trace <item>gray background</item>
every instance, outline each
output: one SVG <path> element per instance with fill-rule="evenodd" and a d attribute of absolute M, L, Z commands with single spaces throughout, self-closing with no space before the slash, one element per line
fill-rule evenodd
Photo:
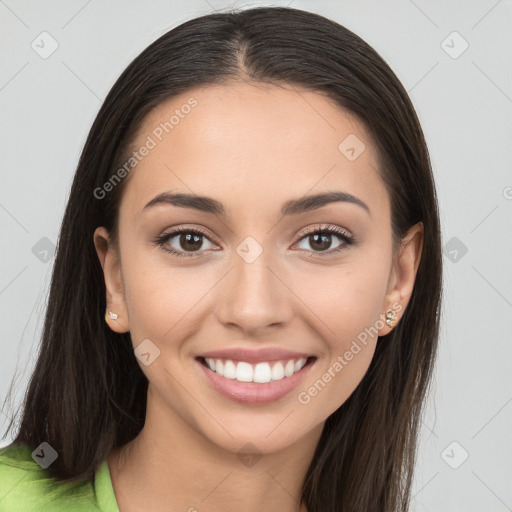
<path fill-rule="evenodd" d="M 327 15 L 360 35 L 385 58 L 409 92 L 423 126 L 431 154 L 438 189 L 443 230 L 445 295 L 440 353 L 427 414 L 424 418 L 412 509 L 419 512 L 436 511 L 497 512 L 512 510 L 512 387 L 510 376 L 512 317 L 512 213 L 512 137 L 512 3 L 508 1 L 334 1 L 238 2 L 229 4 L 219 0 L 129 2 L 92 0 L 31 2 L 0 0 L 1 75 L 0 226 L 1 231 L 0 290 L 0 401 L 6 397 L 12 378 L 16 377 L 12 403 L 7 403 L 0 415 L 0 428 L 4 428 L 23 394 L 35 360 L 53 261 L 53 250 L 74 171 L 87 134 L 102 101 L 118 76 L 135 56 L 162 33 L 188 19 L 227 7 L 266 5 L 287 5 Z M 43 54 L 51 50 L 54 39 L 59 47 L 49 56 Z"/>

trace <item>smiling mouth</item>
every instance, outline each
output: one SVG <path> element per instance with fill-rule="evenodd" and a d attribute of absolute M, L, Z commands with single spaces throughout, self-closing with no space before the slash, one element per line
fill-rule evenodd
<path fill-rule="evenodd" d="M 264 384 L 276 381 L 285 380 L 290 377 L 301 371 L 304 367 L 309 366 L 317 359 L 314 355 L 307 358 L 293 359 L 294 358 L 275 361 L 261 362 L 255 364 L 242 361 L 236 361 L 229 359 L 220 359 L 206 358 L 201 356 L 196 358 L 200 363 L 213 373 L 230 380 L 247 383 Z"/>

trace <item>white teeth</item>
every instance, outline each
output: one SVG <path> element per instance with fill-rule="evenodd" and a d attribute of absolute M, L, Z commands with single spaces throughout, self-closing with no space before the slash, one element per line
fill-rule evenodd
<path fill-rule="evenodd" d="M 248 363 L 244 362 L 239 362 L 237 366 L 236 373 L 236 380 L 243 382 L 253 382 L 253 370 L 252 366 Z M 216 369 L 219 374 L 223 375 L 221 370 L 220 372 Z"/>
<path fill-rule="evenodd" d="M 307 360 L 304 358 L 301 359 L 295 363 L 295 372 L 298 372 L 305 364 Z"/>
<path fill-rule="evenodd" d="M 277 362 L 272 368 L 271 375 L 272 380 L 281 380 L 284 376 L 284 368 L 281 362 Z"/>
<path fill-rule="evenodd" d="M 233 362 L 234 361 L 228 360 L 225 362 L 223 375 L 225 378 L 232 379 L 236 379 L 236 367 Z"/>
<path fill-rule="evenodd" d="M 265 362 L 266 363 L 258 363 L 254 370 L 253 381 L 259 383 L 266 383 L 271 381 L 272 379 L 271 369 L 269 364 Z"/>
<path fill-rule="evenodd" d="M 236 364 L 231 360 L 224 361 L 219 359 L 204 358 L 210 370 L 226 378 L 243 382 L 267 383 L 272 381 L 276 381 L 291 376 L 302 369 L 308 360 L 304 358 L 297 360 L 289 360 L 284 367 L 282 362 L 271 363 L 265 362 L 259 363 L 254 366 L 246 362 L 241 361 Z"/>
<path fill-rule="evenodd" d="M 289 360 L 284 369 L 284 373 L 285 377 L 289 377 L 294 373 L 295 369 L 295 365 L 293 360 Z"/>

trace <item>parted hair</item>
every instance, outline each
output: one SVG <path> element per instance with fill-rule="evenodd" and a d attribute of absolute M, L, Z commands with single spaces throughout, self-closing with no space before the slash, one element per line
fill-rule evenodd
<path fill-rule="evenodd" d="M 323 94 L 361 120 L 378 152 L 380 174 L 390 196 L 392 234 L 397 245 L 412 225 L 421 221 L 424 228 L 423 250 L 410 301 L 395 329 L 379 339 L 370 367 L 353 393 L 327 420 L 302 487 L 302 500 L 311 512 L 404 512 L 408 509 L 421 417 L 437 352 L 442 285 L 441 242 L 437 199 L 428 151 L 418 118 L 404 87 L 382 57 L 362 39 L 343 26 L 320 15 L 292 8 L 263 7 L 212 13 L 192 19 L 166 32 L 135 58 L 117 80 L 104 101 L 91 128 L 78 163 L 60 231 L 38 357 L 20 411 L 13 443 L 27 444 L 33 449 L 46 440 L 59 454 L 47 471 L 60 480 L 92 478 L 111 449 L 131 441 L 144 426 L 148 382 L 135 358 L 129 333 L 117 334 L 105 324 L 106 294 L 103 274 L 92 239 L 97 226 L 105 226 L 115 238 L 122 182 L 101 200 L 93 192 L 106 183 L 126 157 L 145 116 L 161 102 L 197 86 L 243 80 L 271 84 L 290 84 Z"/>

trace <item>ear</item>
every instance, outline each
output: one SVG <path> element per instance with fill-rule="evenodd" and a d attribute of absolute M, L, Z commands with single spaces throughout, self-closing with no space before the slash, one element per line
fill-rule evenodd
<path fill-rule="evenodd" d="M 379 336 L 383 336 L 389 333 L 403 315 L 403 314 L 412 294 L 416 276 L 420 261 L 422 252 L 424 235 L 424 227 L 422 221 L 411 227 L 403 239 L 394 260 L 389 282 L 386 296 L 381 317 L 384 322 L 384 327 L 379 330 Z M 396 316 L 391 326 L 386 323 L 386 314 L 390 311 L 396 311 Z"/>
<path fill-rule="evenodd" d="M 124 292 L 124 287 L 122 279 L 120 260 L 117 248 L 115 247 L 110 238 L 107 230 L 103 227 L 98 227 L 95 231 L 93 236 L 95 248 L 101 265 L 103 270 L 106 290 L 106 296 L 107 310 L 105 314 L 105 319 L 110 328 L 117 333 L 124 333 L 129 331 L 129 321 Z M 108 314 L 112 312 L 112 317 Z M 116 314 L 118 318 L 113 318 Z"/>

